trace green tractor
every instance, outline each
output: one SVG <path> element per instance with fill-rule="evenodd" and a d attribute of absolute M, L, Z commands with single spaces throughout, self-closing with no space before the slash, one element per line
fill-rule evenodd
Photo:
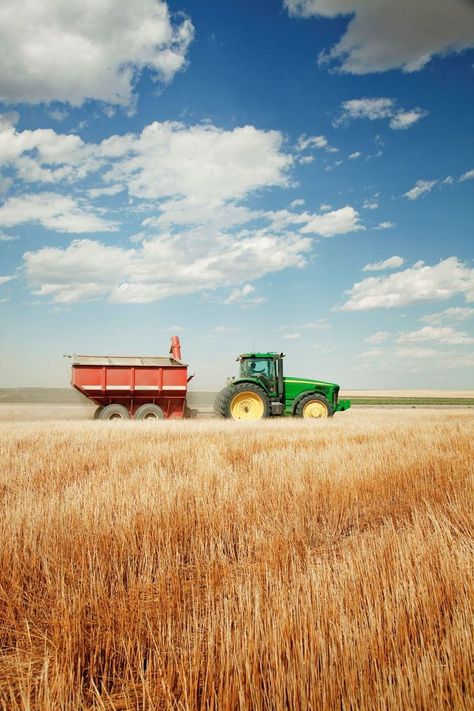
<path fill-rule="evenodd" d="M 230 379 L 226 387 L 218 393 L 214 403 L 215 412 L 224 417 L 236 420 L 257 420 L 274 416 L 292 416 L 306 418 L 323 418 L 332 417 L 335 412 L 347 410 L 351 405 L 350 400 L 339 400 L 339 385 L 328 382 L 283 376 L 283 353 L 266 352 L 241 354 L 237 359 L 240 363 L 240 377 Z"/>

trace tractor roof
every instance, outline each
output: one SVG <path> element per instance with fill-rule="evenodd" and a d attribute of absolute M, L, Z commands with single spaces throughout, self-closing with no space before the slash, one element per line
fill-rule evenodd
<path fill-rule="evenodd" d="M 239 355 L 237 359 L 238 360 L 250 358 L 275 359 L 284 357 L 284 353 L 270 352 L 250 352 L 252 353 L 247 353 Z"/>

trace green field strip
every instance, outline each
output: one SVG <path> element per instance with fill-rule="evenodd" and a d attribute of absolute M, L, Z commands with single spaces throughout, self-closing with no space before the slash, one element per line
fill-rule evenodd
<path fill-rule="evenodd" d="M 474 398 L 449 398 L 427 397 L 364 397 L 350 396 L 352 406 L 363 405 L 405 405 L 422 406 L 426 405 L 449 406 L 474 406 Z"/>

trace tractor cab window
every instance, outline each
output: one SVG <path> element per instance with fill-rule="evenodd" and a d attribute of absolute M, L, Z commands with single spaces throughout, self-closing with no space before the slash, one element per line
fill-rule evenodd
<path fill-rule="evenodd" d="M 241 361 L 241 377 L 261 378 L 267 386 L 271 389 L 275 387 L 274 368 L 274 364 L 273 360 L 256 358 L 254 359 L 249 358 Z"/>

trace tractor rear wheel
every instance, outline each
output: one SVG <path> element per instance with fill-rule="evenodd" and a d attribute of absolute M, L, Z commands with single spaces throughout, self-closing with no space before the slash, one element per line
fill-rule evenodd
<path fill-rule="evenodd" d="M 266 418 L 270 415 L 270 401 L 265 391 L 258 386 L 252 383 L 237 383 L 239 384 L 229 386 L 219 393 L 216 399 L 216 409 L 222 416 L 236 420 L 258 420 Z"/>
<path fill-rule="evenodd" d="M 106 406 L 99 412 L 98 417 L 99 420 L 126 420 L 130 419 L 130 414 L 126 407 L 122 405 L 118 404 L 111 404 Z"/>
<path fill-rule="evenodd" d="M 215 414 L 223 417 L 227 417 L 231 416 L 227 413 L 227 401 L 230 395 L 230 391 L 233 391 L 233 387 L 229 385 L 220 390 L 216 396 L 214 400 L 213 407 Z"/>
<path fill-rule="evenodd" d="M 295 411 L 295 415 L 306 419 L 309 418 L 328 418 L 333 416 L 334 410 L 330 402 L 322 395 L 316 394 L 304 396 L 298 403 Z"/>
<path fill-rule="evenodd" d="M 135 416 L 136 420 L 151 420 L 153 421 L 166 419 L 163 410 L 157 405 L 153 403 L 149 403 L 141 405 L 136 411 Z"/>

